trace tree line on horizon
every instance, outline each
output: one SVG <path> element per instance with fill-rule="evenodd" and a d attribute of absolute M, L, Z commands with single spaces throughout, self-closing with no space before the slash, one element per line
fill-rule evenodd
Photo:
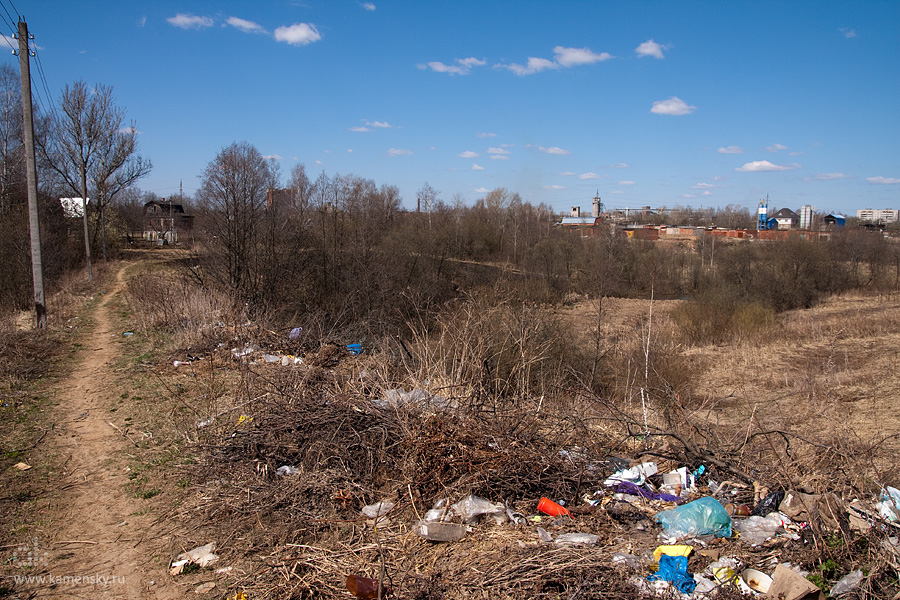
<path fill-rule="evenodd" d="M 603 228 L 590 238 L 554 226 L 558 216 L 547 204 L 532 205 L 505 188 L 494 189 L 469 206 L 458 195 L 448 202 L 426 182 L 417 193 L 418 211 L 403 210 L 398 188 L 358 176 L 322 173 L 312 180 L 302 164 L 295 165 L 284 184 L 277 163 L 267 159 L 249 142 L 236 142 L 222 149 L 205 167 L 195 196 L 168 198 L 186 205 L 196 218 L 191 240 L 181 239 L 191 251 L 189 278 L 227 292 L 235 300 L 290 317 L 310 315 L 339 327 L 356 327 L 378 333 L 400 331 L 410 319 L 433 319 L 447 303 L 484 293 L 501 301 L 555 304 L 579 297 L 715 297 L 734 305 L 756 301 L 775 312 L 812 305 L 823 295 L 863 286 L 898 287 L 900 253 L 881 236 L 849 228 L 824 243 L 795 240 L 778 244 L 723 244 L 701 239 L 698 244 L 657 244 L 627 239 Z M 138 153 L 135 123 L 126 123 L 124 110 L 116 106 L 111 88 L 77 82 L 63 89 L 58 114 L 38 116 L 36 129 L 45 269 L 50 291 L 64 273 L 84 267 L 89 256 L 115 257 L 141 236 L 144 204 L 159 197 L 136 186 L 152 165 Z M 9 259 L 0 279 L 0 298 L 6 311 L 30 305 L 30 272 L 18 75 L 8 65 L 0 68 L 0 87 L 5 99 L 0 111 L 0 245 Z M 667 212 L 672 224 L 749 226 L 754 217 L 743 207 L 730 206 L 720 209 L 677 207 Z M 94 197 L 82 222 L 64 215 L 59 197 Z"/>

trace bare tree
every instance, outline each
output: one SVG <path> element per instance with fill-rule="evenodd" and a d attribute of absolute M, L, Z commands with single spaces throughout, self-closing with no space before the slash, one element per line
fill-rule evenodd
<path fill-rule="evenodd" d="M 4 63 L 0 68 L 0 217 L 9 210 L 14 196 L 24 194 L 25 168 L 24 158 L 22 106 L 19 75 L 10 65 Z"/>
<path fill-rule="evenodd" d="M 82 80 L 64 88 L 60 105 L 61 112 L 54 121 L 53 133 L 46 144 L 39 145 L 43 158 L 67 190 L 85 200 L 83 216 L 88 280 L 92 279 L 88 197 L 94 193 L 99 212 L 103 255 L 106 260 L 105 209 L 116 194 L 150 172 L 151 163 L 137 154 L 137 130 L 134 123 L 124 127 L 124 111 L 115 105 L 112 87 L 98 85 L 91 90 Z"/>
<path fill-rule="evenodd" d="M 262 223 L 266 213 L 267 189 L 276 187 L 277 173 L 255 147 L 246 142 L 236 142 L 223 149 L 205 168 L 197 198 L 207 218 L 208 242 L 213 260 L 218 262 L 221 268 L 212 270 L 212 275 L 236 292 L 246 296 L 252 296 L 257 292 L 254 271 L 262 235 Z"/>

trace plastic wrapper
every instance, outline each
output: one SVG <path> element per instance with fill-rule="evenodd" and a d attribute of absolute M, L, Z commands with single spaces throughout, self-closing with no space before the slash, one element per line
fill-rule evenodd
<path fill-rule="evenodd" d="M 481 515 L 490 515 L 499 525 L 507 521 L 506 508 L 503 504 L 495 504 L 483 498 L 471 495 L 452 505 L 453 511 L 461 517 L 464 523 L 470 524 L 475 522 Z"/>
<path fill-rule="evenodd" d="M 848 594 L 858 588 L 864 577 L 862 571 L 856 570 L 844 576 L 830 589 L 830 597 L 836 597 Z"/>
<path fill-rule="evenodd" d="M 775 537 L 782 528 L 782 519 L 776 514 L 769 517 L 753 516 L 743 519 L 735 519 L 733 522 L 734 529 L 740 534 L 740 538 L 755 546 L 760 545 L 769 539 Z"/>
<path fill-rule="evenodd" d="M 690 536 L 711 535 L 718 537 L 732 537 L 732 524 L 731 519 L 724 507 L 715 499 L 711 497 L 704 497 L 674 509 L 660 512 L 656 515 L 655 520 L 662 525 L 666 537 L 682 538 Z"/>
<path fill-rule="evenodd" d="M 881 516 L 890 521 L 896 522 L 899 520 L 897 511 L 900 506 L 900 491 L 893 487 L 887 486 L 886 491 L 882 491 L 876 506 Z"/>
<path fill-rule="evenodd" d="M 392 510 L 395 506 L 393 502 L 389 500 L 382 500 L 380 502 L 363 507 L 362 514 L 371 519 L 376 519 L 383 516 Z"/>
<path fill-rule="evenodd" d="M 582 545 L 595 545 L 599 539 L 599 535 L 584 533 L 568 533 L 559 535 L 555 540 L 554 543 L 559 546 Z"/>

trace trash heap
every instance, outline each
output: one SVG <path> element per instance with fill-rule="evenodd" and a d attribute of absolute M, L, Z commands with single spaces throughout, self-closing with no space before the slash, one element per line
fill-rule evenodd
<path fill-rule="evenodd" d="M 171 552 L 174 577 L 188 585 L 206 584 L 213 574 L 218 592 L 247 599 L 297 597 L 344 598 L 705 598 L 889 598 L 900 592 L 900 492 L 889 485 L 828 490 L 760 469 L 743 472 L 725 455 L 705 463 L 651 436 L 623 441 L 566 411 L 529 411 L 484 406 L 480 411 L 461 410 L 451 390 L 432 387 L 427 382 L 388 380 L 364 375 L 376 371 L 363 347 L 335 347 L 303 358 L 243 345 L 214 360 L 240 362 L 243 384 L 254 391 L 218 407 L 199 423 L 191 421 L 200 460 L 194 470 L 196 493 L 174 515 L 197 539 L 182 539 Z M 202 544 L 217 552 L 215 573 L 183 550 Z"/>

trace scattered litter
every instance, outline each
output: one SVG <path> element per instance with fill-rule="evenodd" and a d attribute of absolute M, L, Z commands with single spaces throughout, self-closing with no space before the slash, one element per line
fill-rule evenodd
<path fill-rule="evenodd" d="M 752 545 L 757 546 L 776 536 L 783 527 L 785 520 L 790 521 L 786 517 L 782 518 L 778 513 L 773 513 L 768 517 L 752 516 L 745 518 L 733 519 L 733 528 L 739 533 L 741 538 Z"/>
<path fill-rule="evenodd" d="M 442 396 L 436 396 L 423 389 L 419 388 L 407 392 L 404 388 L 396 388 L 383 391 L 381 399 L 373 401 L 378 406 L 384 408 L 388 407 L 415 406 L 422 405 L 428 403 L 436 407 L 442 408 L 448 406 L 448 399 Z"/>
<path fill-rule="evenodd" d="M 553 540 L 551 534 L 541 527 L 537 527 L 536 530 L 542 542 L 547 543 L 551 543 Z"/>
<path fill-rule="evenodd" d="M 204 594 L 209 592 L 216 588 L 216 582 L 206 582 L 198 586 L 193 590 L 195 594 Z"/>
<path fill-rule="evenodd" d="M 348 575 L 346 582 L 346 586 L 349 592 L 359 599 L 366 600 L 373 600 L 379 597 L 379 580 L 354 575 Z M 381 586 L 382 597 L 392 594 L 392 589 L 386 584 Z"/>
<path fill-rule="evenodd" d="M 362 354 L 363 350 L 361 343 L 351 343 L 346 346 L 347 350 L 354 356 Z"/>
<path fill-rule="evenodd" d="M 130 331 L 127 331 L 123 333 L 123 337 L 128 337 L 134 335 L 134 333 Z"/>
<path fill-rule="evenodd" d="M 281 357 L 277 355 L 271 354 L 263 354 L 262 357 L 263 362 L 268 363 L 281 363 Z"/>
<path fill-rule="evenodd" d="M 215 541 L 211 543 L 197 547 L 187 552 L 179 554 L 171 564 L 169 570 L 170 574 L 174 576 L 180 574 L 188 564 L 196 564 L 202 568 L 218 560 L 218 556 L 212 553 L 215 549 Z"/>
<path fill-rule="evenodd" d="M 754 509 L 750 512 L 750 516 L 759 516 L 764 517 L 773 512 L 777 512 L 778 508 L 785 497 L 785 493 L 779 490 L 771 493 L 765 496 Z"/>
<path fill-rule="evenodd" d="M 743 582 L 752 590 L 763 594 L 767 593 L 772 583 L 772 578 L 766 574 L 756 569 L 749 568 L 743 570 L 740 575 Z"/>
<path fill-rule="evenodd" d="M 15 468 L 20 471 L 24 471 L 28 470 L 32 468 L 32 466 L 28 464 L 23 462 L 19 462 L 14 465 Z"/>
<path fill-rule="evenodd" d="M 654 560 L 658 563 L 662 555 L 675 556 L 682 556 L 687 557 L 693 552 L 693 547 L 689 545 L 661 545 L 656 548 L 653 554 Z"/>
<path fill-rule="evenodd" d="M 900 490 L 888 485 L 881 493 L 879 497 L 879 501 L 876 505 L 876 507 L 883 518 L 893 522 L 899 521 L 897 511 L 900 506 Z"/>
<path fill-rule="evenodd" d="M 253 417 L 252 416 L 244 415 L 240 415 L 236 423 L 238 426 L 248 424 L 252 422 L 253 421 Z"/>
<path fill-rule="evenodd" d="M 626 494 L 645 498 L 670 502 L 680 503 L 682 500 L 681 496 L 663 493 L 653 492 L 631 482 L 626 481 L 616 484 L 615 489 L 618 493 Z"/>
<path fill-rule="evenodd" d="M 772 582 L 767 593 L 767 598 L 781 598 L 785 600 L 824 600 L 825 596 L 821 589 L 807 579 L 803 575 L 784 565 L 778 564 L 772 576 Z"/>
<path fill-rule="evenodd" d="M 630 482 L 641 486 L 646 480 L 646 478 L 654 475 L 659 471 L 655 462 L 648 462 L 626 469 L 621 469 L 608 478 L 604 483 L 606 486 L 613 487 L 622 482 Z"/>
<path fill-rule="evenodd" d="M 292 340 L 298 339 L 302 331 L 302 327 L 294 327 L 294 328 L 290 330 L 288 337 Z"/>
<path fill-rule="evenodd" d="M 537 510 L 551 516 L 571 516 L 571 512 L 567 509 L 559 504 L 543 496 L 538 503 Z"/>
<path fill-rule="evenodd" d="M 646 561 L 638 557 L 621 552 L 615 552 L 612 556 L 612 562 L 616 564 L 623 564 L 635 570 L 643 570 Z"/>
<path fill-rule="evenodd" d="M 451 506 L 452 510 L 461 517 L 463 522 L 469 524 L 474 523 L 481 515 L 488 515 L 492 517 L 498 525 L 506 522 L 507 518 L 505 505 L 499 504 L 495 504 L 483 498 L 471 495 Z"/>
<path fill-rule="evenodd" d="M 861 570 L 854 570 L 843 577 L 831 588 L 829 596 L 836 597 L 850 593 L 857 589 L 864 577 L 864 576 Z"/>
<path fill-rule="evenodd" d="M 255 351 L 255 347 L 249 345 L 242 348 L 233 348 L 232 353 L 235 358 L 241 358 L 250 354 Z"/>
<path fill-rule="evenodd" d="M 599 536 L 594 534 L 582 533 L 566 533 L 558 536 L 554 541 L 555 544 L 559 546 L 584 545 L 595 545 L 599 540 Z"/>
<path fill-rule="evenodd" d="M 395 504 L 389 500 L 382 500 L 382 501 L 363 507 L 361 512 L 365 516 L 371 519 L 377 519 L 389 513 L 394 508 Z"/>
<path fill-rule="evenodd" d="M 689 594 L 693 593 L 697 585 L 692 575 L 687 571 L 688 561 L 686 556 L 671 556 L 663 554 L 660 558 L 658 571 L 647 578 L 648 581 L 655 581 L 662 580 L 670 582 L 677 589 L 683 593 Z"/>
<path fill-rule="evenodd" d="M 658 513 L 654 519 L 664 527 L 664 536 L 678 539 L 690 536 L 713 535 L 717 537 L 732 537 L 732 526 L 731 519 L 721 504 L 715 499 L 711 497 L 704 497 L 679 507 Z"/>
<path fill-rule="evenodd" d="M 434 522 L 420 521 L 414 528 L 415 533 L 424 539 L 437 542 L 448 542 L 457 541 L 463 538 L 467 532 L 467 527 L 460 524 L 441 522 Z"/>
<path fill-rule="evenodd" d="M 300 472 L 296 467 L 288 465 L 284 465 L 276 468 L 276 474 L 282 476 L 289 476 L 296 475 Z"/>

